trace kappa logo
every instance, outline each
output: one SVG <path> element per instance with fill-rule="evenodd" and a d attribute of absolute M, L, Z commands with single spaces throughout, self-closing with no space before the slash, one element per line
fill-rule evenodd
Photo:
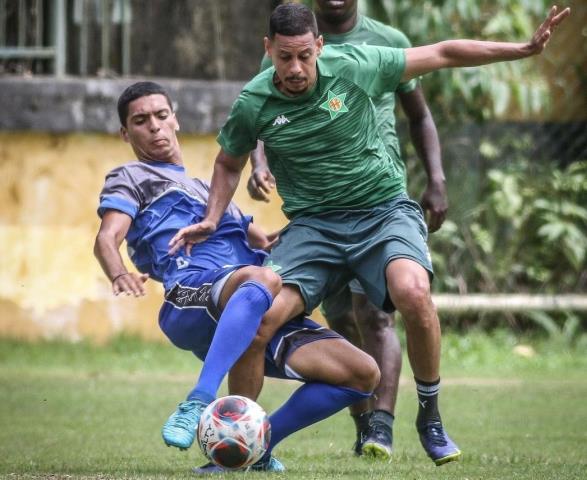
<path fill-rule="evenodd" d="M 283 114 L 276 117 L 272 125 L 272 126 L 288 124 L 291 121 Z"/>

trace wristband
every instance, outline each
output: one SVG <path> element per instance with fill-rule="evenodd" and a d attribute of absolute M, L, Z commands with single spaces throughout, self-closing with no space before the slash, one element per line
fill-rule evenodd
<path fill-rule="evenodd" d="M 121 277 L 129 274 L 129 272 L 125 272 L 125 273 L 120 274 L 114 277 L 111 281 L 111 283 L 114 283 L 117 279 Z"/>

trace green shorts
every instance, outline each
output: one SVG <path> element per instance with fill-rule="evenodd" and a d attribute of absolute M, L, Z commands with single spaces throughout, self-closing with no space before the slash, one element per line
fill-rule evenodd
<path fill-rule="evenodd" d="M 305 302 L 307 314 L 316 308 L 324 298 L 339 292 L 354 278 L 358 280 L 372 303 L 390 313 L 394 308 L 388 295 L 385 274 L 386 265 L 394 259 L 403 258 L 411 259 L 427 270 L 432 278 L 433 271 L 429 251 L 426 243 L 427 229 L 420 206 L 402 193 L 388 201 L 368 209 L 329 212 L 297 217 L 281 232 L 279 242 L 273 248 L 270 256 L 265 263 L 281 276 L 283 283 L 297 285 Z"/>

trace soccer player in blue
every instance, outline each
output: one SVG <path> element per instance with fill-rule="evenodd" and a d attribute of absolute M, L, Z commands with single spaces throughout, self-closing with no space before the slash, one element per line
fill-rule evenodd
<path fill-rule="evenodd" d="M 272 433 L 269 451 L 252 469 L 264 471 L 280 471 L 285 468 L 270 454 L 276 444 L 295 431 L 321 420 L 358 401 L 369 397 L 379 381 L 379 370 L 374 360 L 334 332 L 300 316 L 279 328 L 289 308 L 280 298 L 281 280 L 271 269 L 261 266 L 267 255 L 263 249 L 271 245 L 271 240 L 231 203 L 219 222 L 215 234 L 202 244 L 169 254 L 169 242 L 179 229 L 202 220 L 205 214 L 208 198 L 208 185 L 200 180 L 186 176 L 176 132 L 179 126 L 168 95 L 161 86 L 152 82 L 139 82 L 128 87 L 119 98 L 118 107 L 122 138 L 131 145 L 138 160 L 118 167 L 108 173 L 100 198 L 98 213 L 102 220 L 93 251 L 112 284 L 113 294 L 145 295 L 144 284 L 149 277 L 163 283 L 166 294 L 159 315 L 160 328 L 177 347 L 191 351 L 205 363 L 195 386 L 166 422 L 162 430 L 163 441 L 168 445 L 186 449 L 192 445 L 201 412 L 213 400 L 224 377 L 248 348 L 258 332 L 261 322 L 277 331 L 265 350 L 265 373 L 273 377 L 295 379 L 305 382 L 271 418 Z M 130 259 L 140 273 L 128 271 L 118 250 L 126 238 Z"/>

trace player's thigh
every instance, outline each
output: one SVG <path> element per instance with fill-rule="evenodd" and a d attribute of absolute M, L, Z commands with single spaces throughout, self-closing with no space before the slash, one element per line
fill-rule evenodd
<path fill-rule="evenodd" d="M 288 365 L 306 380 L 366 389 L 377 384 L 379 377 L 379 370 L 373 358 L 343 338 L 331 338 L 317 341 L 304 345 L 295 351 L 288 360 Z"/>
<path fill-rule="evenodd" d="M 288 321 L 304 312 L 305 306 L 303 299 L 298 288 L 294 285 L 284 285 L 280 292 L 274 299 L 271 308 L 265 313 L 254 341 L 257 346 L 269 343 L 274 336 L 278 329 L 285 325 Z"/>
<path fill-rule="evenodd" d="M 159 325 L 162 331 L 173 344 L 180 349 L 187 350 L 194 352 L 200 359 L 204 359 L 208 350 L 215 333 L 217 324 L 217 319 L 213 318 L 211 314 L 212 305 L 198 305 L 175 302 L 169 300 L 163 303 L 159 313 Z"/>
<path fill-rule="evenodd" d="M 293 222 L 281 233 L 279 241 L 272 249 L 270 256 L 265 262 L 265 266 L 269 267 L 281 276 L 283 285 L 294 285 L 298 288 L 306 306 L 305 312 L 309 313 L 317 307 L 325 296 L 340 289 L 350 278 L 350 272 L 347 267 L 345 253 L 341 246 L 324 233 L 323 225 L 318 220 L 310 219 L 316 222 L 315 226 Z"/>
<path fill-rule="evenodd" d="M 381 226 L 372 232 L 370 237 L 364 239 L 352 260 L 352 267 L 370 300 L 378 307 L 388 311 L 393 311 L 394 307 L 389 297 L 388 290 L 389 273 L 387 268 L 390 263 L 398 259 L 406 259 L 416 263 L 432 277 L 433 272 L 429 251 L 426 243 L 427 233 L 421 209 L 418 204 L 402 195 L 384 205 L 373 209 L 371 221 Z"/>

